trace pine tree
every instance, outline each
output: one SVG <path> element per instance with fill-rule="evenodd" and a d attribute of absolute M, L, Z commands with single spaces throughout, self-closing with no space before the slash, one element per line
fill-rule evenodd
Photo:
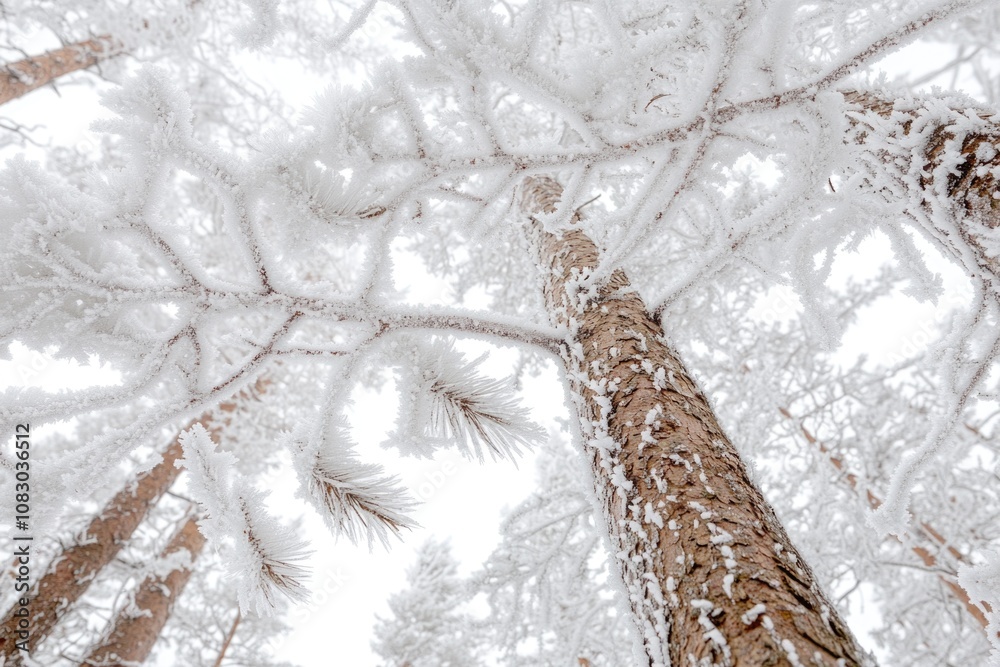
<path fill-rule="evenodd" d="M 803 660 L 819 665 L 866 665 L 865 657 L 833 605 L 825 597 L 772 510 L 750 478 L 739 455 L 726 436 L 703 393 L 667 341 L 663 331 L 620 269 L 603 281 L 590 278 L 599 263 L 598 249 L 582 231 L 570 230 L 558 235 L 547 232 L 533 219 L 540 264 L 545 267 L 547 304 L 554 320 L 569 331 L 564 357 L 605 520 L 633 614 L 642 633 L 645 656 L 650 665 L 707 664 L 796 664 Z M 555 213 L 563 189 L 553 179 L 532 177 L 525 182 L 521 209 L 529 216 Z"/>
<path fill-rule="evenodd" d="M 485 616 L 472 625 L 470 641 L 478 644 L 503 667 L 561 667 L 565 665 L 603 667 L 632 663 L 633 644 L 627 615 L 621 614 L 615 599 L 614 575 L 610 571 L 607 550 L 587 489 L 581 487 L 579 470 L 585 466 L 579 453 L 567 442 L 553 441 L 540 451 L 537 461 L 537 491 L 508 512 L 501 524 L 501 542 L 485 562 L 482 570 L 472 575 L 467 589 L 472 595 L 485 594 L 489 609 Z"/>
<path fill-rule="evenodd" d="M 431 540 L 418 550 L 416 562 L 407 573 L 409 589 L 394 595 L 388 600 L 392 618 L 378 620 L 375 627 L 373 646 L 387 667 L 456 667 L 482 664 L 479 652 L 468 631 L 471 618 L 460 609 L 467 599 L 466 584 L 457 574 L 457 564 L 447 543 Z"/>
<path fill-rule="evenodd" d="M 876 230 L 891 240 L 909 294 L 931 301 L 942 289 L 919 245 L 926 241 L 966 274 L 975 297 L 912 374 L 927 374 L 938 399 L 892 451 L 887 493 L 871 521 L 880 532 L 904 533 L 917 488 L 938 459 L 948 461 L 940 487 L 954 489 L 967 461 L 954 433 L 966 417 L 995 405 L 998 354 L 993 175 L 995 136 L 988 117 L 935 95 L 915 104 L 907 93 L 861 93 L 855 75 L 907 40 L 957 25 L 976 2 L 765 4 L 739 0 L 716 3 L 462 3 L 397 1 L 385 30 L 419 54 L 383 63 L 363 89 L 334 88 L 289 132 L 234 139 L 201 115 L 197 87 L 149 67 L 106 98 L 125 169 L 107 168 L 103 179 L 67 182 L 19 160 L 2 177 L 5 214 L 3 341 L 20 340 L 77 360 L 99 348 L 123 374 L 121 386 L 59 399 L 27 392 L 19 406 L 44 421 L 133 407 L 142 418 L 117 431 L 86 438 L 73 453 L 80 467 L 58 476 L 69 491 L 92 491 L 97 465 L 113 465 L 150 432 L 219 404 L 281 364 L 301 382 L 280 399 L 306 416 L 281 442 L 296 462 L 303 494 L 339 536 L 382 543 L 411 525 L 409 499 L 383 467 L 362 461 L 343 418 L 357 385 L 395 386 L 403 401 L 389 445 L 410 456 L 426 456 L 451 443 L 472 459 L 509 457 L 540 440 L 508 381 L 493 378 L 451 342 L 467 336 L 518 348 L 523 369 L 551 363 L 562 371 L 577 414 L 569 421 L 594 475 L 596 494 L 642 651 L 639 662 L 664 664 L 863 664 L 866 659 L 754 482 L 745 459 L 719 418 L 742 385 L 738 378 L 719 379 L 709 398 L 696 380 L 696 342 L 720 356 L 739 348 L 729 338 L 756 326 L 751 318 L 726 319 L 732 301 L 761 299 L 785 285 L 794 291 L 804 325 L 787 350 L 815 356 L 836 348 L 844 332 L 836 304 L 845 294 L 829 282 L 836 261 Z M 193 493 L 210 513 L 210 541 L 238 543 L 244 611 L 301 594 L 300 544 L 260 508 L 263 496 L 202 428 L 185 434 L 185 460 L 197 481 Z M 399 260 L 409 254 L 456 289 L 490 305 L 478 310 L 408 300 Z M 957 572 L 988 624 L 997 624 L 990 536 L 975 542 L 979 564 Z M 373 2 L 358 5 L 331 42 L 340 47 L 373 17 Z M 853 371 L 830 367 L 824 380 L 832 385 Z M 986 446 L 978 467 L 996 464 L 997 451 Z M 782 511 L 795 513 L 794 478 Z M 780 188 L 767 185 L 766 170 L 780 173 Z M 981 12 L 995 29 L 997 12 Z M 277 33 L 266 15 L 261 31 Z"/>

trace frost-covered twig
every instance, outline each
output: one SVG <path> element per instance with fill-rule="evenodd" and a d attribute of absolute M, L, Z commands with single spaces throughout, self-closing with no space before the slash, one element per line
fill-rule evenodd
<path fill-rule="evenodd" d="M 276 605 L 275 596 L 279 593 L 293 600 L 303 600 L 307 592 L 301 580 L 305 570 L 297 563 L 306 556 L 304 543 L 288 528 L 280 524 L 267 512 L 264 502 L 266 495 L 234 475 L 234 458 L 232 454 L 217 452 L 209 434 L 200 424 L 181 434 L 180 441 L 184 449 L 184 459 L 175 463 L 189 470 L 189 493 L 205 509 L 206 517 L 198 523 L 208 540 L 219 545 L 229 542 L 233 544 L 234 557 L 230 569 L 244 579 L 239 596 L 241 611 L 253 610 L 258 614 L 272 613 Z"/>
<path fill-rule="evenodd" d="M 969 595 L 957 580 L 958 568 L 968 564 L 967 558 L 951 544 L 929 523 L 920 520 L 916 534 L 926 546 L 920 543 L 908 544 L 904 535 L 893 535 L 899 542 L 907 546 L 929 569 L 940 570 L 942 566 L 936 554 L 942 547 L 956 563 L 946 566 L 947 572 L 938 572 L 938 577 L 941 581 L 977 622 L 986 630 L 988 623 L 987 617 L 979 605 L 983 605 L 988 613 L 991 609 L 989 603 L 981 602 L 977 605 L 969 599 Z M 842 474 L 849 487 L 856 495 L 861 496 L 872 510 L 877 510 L 883 501 L 869 488 L 859 488 L 860 482 L 857 474 L 847 469 L 843 460 L 831 451 L 827 445 L 817 439 L 802 423 L 798 423 L 800 432 L 809 444 L 815 446 L 824 454 L 837 472 Z M 788 420 L 796 421 L 790 412 L 784 408 L 779 408 L 780 414 Z"/>

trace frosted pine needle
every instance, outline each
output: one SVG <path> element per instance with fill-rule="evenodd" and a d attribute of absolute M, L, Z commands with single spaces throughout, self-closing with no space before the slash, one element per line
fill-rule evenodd
<path fill-rule="evenodd" d="M 439 343 L 422 348 L 418 354 L 418 365 L 422 372 L 423 390 L 430 399 L 425 411 L 424 434 L 430 438 L 456 444 L 466 456 L 484 460 L 484 450 L 489 452 L 492 459 L 503 458 L 512 459 L 521 452 L 521 446 L 530 447 L 544 435 L 543 430 L 529 419 L 527 410 L 518 404 L 513 396 L 515 391 L 512 380 L 491 378 L 480 374 L 477 369 L 485 357 L 469 362 L 449 344 Z"/>
<path fill-rule="evenodd" d="M 345 536 L 355 543 L 366 540 L 370 549 L 376 539 L 384 546 L 388 547 L 390 534 L 398 537 L 403 529 L 411 529 L 417 525 L 407 514 L 415 504 L 400 487 L 397 478 L 385 475 L 381 465 L 359 463 L 355 456 L 341 442 L 336 450 L 330 443 L 324 447 L 318 444 L 303 446 L 297 458 L 298 473 L 307 491 L 307 497 L 321 514 L 333 533 Z"/>
<path fill-rule="evenodd" d="M 307 571 L 297 563 L 306 557 L 305 543 L 298 539 L 290 529 L 277 523 L 262 507 L 266 494 L 254 489 L 249 488 L 239 495 L 239 507 L 243 522 L 242 540 L 237 541 L 237 562 L 240 566 L 242 578 L 246 583 L 239 591 L 239 602 L 241 610 L 254 609 L 258 615 L 265 615 L 277 606 L 276 594 L 280 593 L 296 602 L 305 600 L 309 595 L 301 580 Z"/>
<path fill-rule="evenodd" d="M 207 515 L 198 525 L 208 540 L 218 545 L 232 543 L 235 553 L 229 569 L 242 581 L 238 595 L 241 610 L 245 613 L 252 609 L 259 615 L 266 615 L 274 609 L 278 592 L 295 601 L 306 599 L 306 591 L 300 580 L 306 570 L 295 563 L 306 557 L 305 544 L 289 529 L 269 515 L 265 507 L 266 494 L 233 477 L 236 460 L 231 453 L 216 452 L 214 443 L 205 428 L 198 424 L 182 434 L 180 440 L 184 450 L 184 459 L 178 463 L 189 471 L 189 495 L 199 503 Z"/>

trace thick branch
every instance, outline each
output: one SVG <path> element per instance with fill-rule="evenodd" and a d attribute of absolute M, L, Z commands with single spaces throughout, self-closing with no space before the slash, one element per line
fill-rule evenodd
<path fill-rule="evenodd" d="M 0 105 L 8 102 L 36 89 L 53 83 L 57 78 L 76 71 L 90 67 L 101 61 L 120 53 L 114 40 L 107 35 L 79 42 L 35 56 L 29 57 L 4 66 L 5 73 L 0 74 Z"/>
<path fill-rule="evenodd" d="M 871 144 L 889 174 L 906 182 L 929 215 L 951 214 L 959 237 L 973 253 L 978 267 L 990 275 L 994 283 L 1000 285 L 1000 245 L 996 241 L 996 231 L 1000 226 L 1000 127 L 997 116 L 990 111 L 968 107 L 956 107 L 934 100 L 891 100 L 871 92 L 849 90 L 843 92 L 844 98 L 854 108 L 848 112 L 853 141 L 863 146 Z M 945 231 L 944 236 L 955 236 Z"/>

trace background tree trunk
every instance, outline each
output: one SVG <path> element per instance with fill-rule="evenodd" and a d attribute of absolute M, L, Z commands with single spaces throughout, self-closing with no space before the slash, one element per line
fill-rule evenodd
<path fill-rule="evenodd" d="M 67 46 L 5 65 L 4 72 L 0 77 L 0 105 L 13 100 L 31 91 L 54 82 L 57 78 L 76 71 L 90 67 L 118 53 L 115 42 L 110 36 L 102 36 L 76 43 Z"/>
<path fill-rule="evenodd" d="M 190 555 L 190 566 L 177 568 L 164 577 L 151 575 L 146 577 L 135 594 L 134 605 L 128 604 L 120 611 L 107 638 L 91 651 L 84 664 L 106 667 L 122 667 L 144 663 L 169 617 L 174 604 L 190 578 L 193 564 L 206 542 L 198 528 L 195 518 L 190 517 L 174 535 L 160 556 L 162 560 L 181 550 L 187 550 Z"/>
<path fill-rule="evenodd" d="M 158 500 L 171 486 L 181 471 L 174 463 L 184 455 L 179 440 L 175 439 L 162 455 L 162 461 L 121 490 L 90 523 L 80 538 L 54 559 L 40 579 L 33 586 L 29 594 L 31 646 L 36 646 L 46 638 L 58 622 L 61 615 L 75 603 L 97 575 L 119 552 Z M 5 616 L 0 627 L 0 654 L 12 665 L 19 665 L 21 656 L 15 645 L 17 618 L 13 615 L 19 607 L 15 605 Z M 216 438 L 224 423 L 217 423 L 207 415 L 198 421 Z M 239 398 L 262 394 L 269 381 L 261 378 L 251 389 L 239 393 Z M 237 399 L 220 404 L 219 411 L 232 414 L 237 408 Z"/>
<path fill-rule="evenodd" d="M 976 621 L 986 630 L 988 624 L 988 620 L 982 610 L 971 601 L 967 592 L 957 583 L 955 567 L 947 563 L 940 563 L 936 553 L 941 553 L 941 547 L 956 563 L 971 565 L 965 555 L 949 543 L 943 535 L 927 522 L 915 521 L 916 529 L 913 536 L 918 542 L 907 545 L 900 536 L 892 536 L 899 542 L 906 545 L 931 571 L 938 571 L 938 578 Z M 802 423 L 798 423 L 799 429 L 808 443 L 816 447 L 823 453 L 845 481 L 853 493 L 859 497 L 863 496 L 869 507 L 874 510 L 881 506 L 882 500 L 872 490 L 860 488 L 858 476 L 847 469 L 842 459 L 834 454 L 824 443 L 819 441 Z M 786 408 L 778 408 L 779 413 L 788 420 L 798 422 Z M 988 613 L 992 607 L 986 602 L 980 602 Z"/>
<path fill-rule="evenodd" d="M 601 282 L 589 278 L 599 259 L 596 245 L 578 228 L 555 236 L 531 219 L 542 271 L 547 304 L 553 323 L 570 329 L 563 355 L 595 480 L 596 494 L 607 520 L 614 561 L 621 572 L 648 662 L 652 667 L 718 665 L 753 667 L 863 665 L 867 660 L 836 610 L 816 584 L 812 572 L 793 547 L 773 511 L 748 476 L 740 457 L 718 424 L 711 407 L 620 269 Z M 554 212 L 562 189 L 552 178 L 528 178 L 523 187 L 522 210 L 529 215 Z"/>
<path fill-rule="evenodd" d="M 31 646 L 36 646 L 48 636 L 62 615 L 86 590 L 93 579 L 118 553 L 142 521 L 149 510 L 170 487 L 180 471 L 173 463 L 182 456 L 182 447 L 176 439 L 164 452 L 162 461 L 121 490 L 90 523 L 81 537 L 54 559 L 47 570 L 31 589 L 29 600 Z M 0 636 L 0 653 L 12 664 L 19 664 L 20 657 L 14 642 L 17 619 L 12 613 L 18 608 L 16 604 L 3 620 Z"/>

